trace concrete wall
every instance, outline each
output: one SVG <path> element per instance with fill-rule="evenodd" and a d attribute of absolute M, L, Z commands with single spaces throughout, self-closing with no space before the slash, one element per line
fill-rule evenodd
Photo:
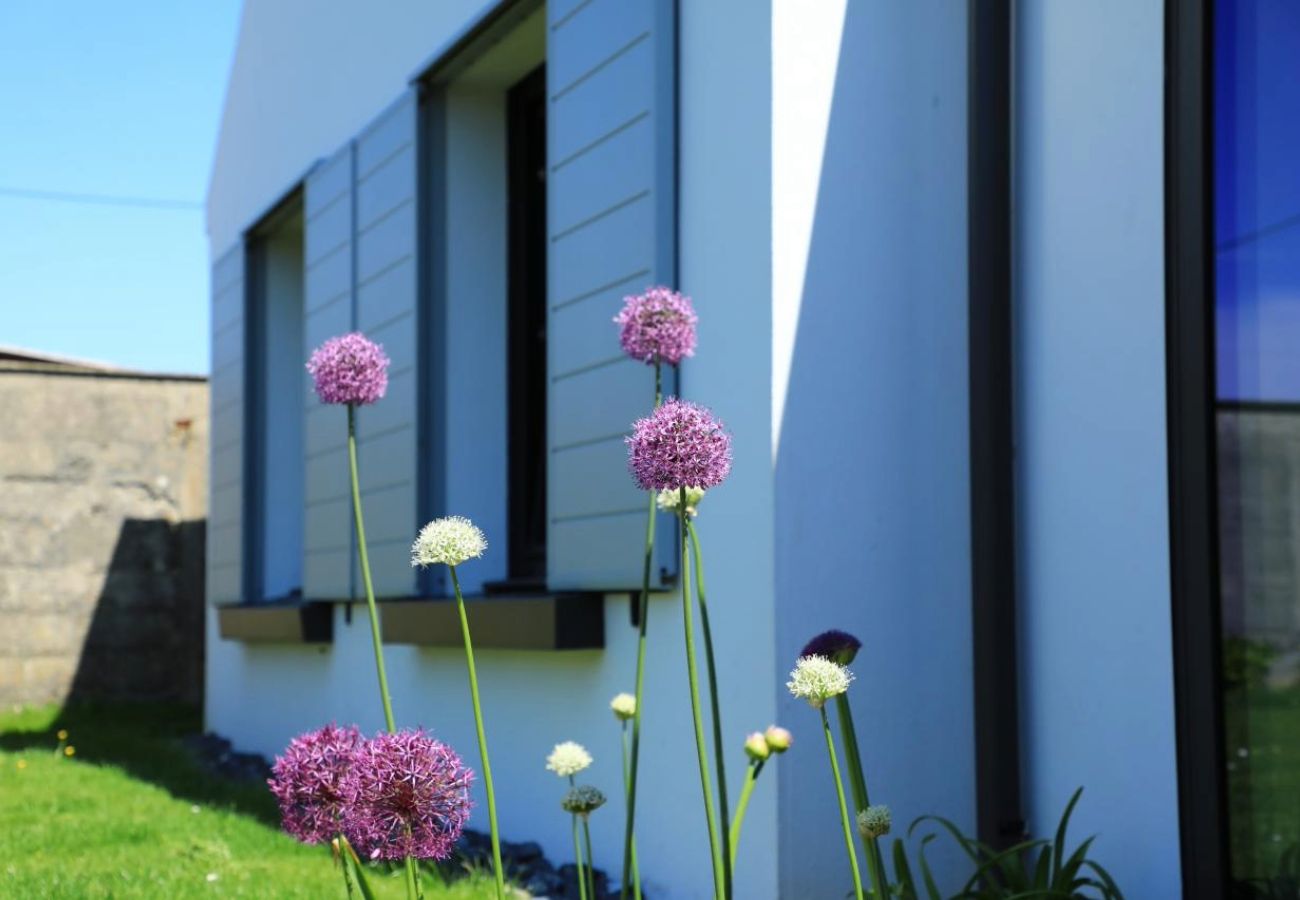
<path fill-rule="evenodd" d="M 207 496 L 206 476 L 208 389 L 205 381 L 26 371 L 10 362 L 0 366 L 0 420 L 8 424 L 0 435 L 0 703 L 40 703 L 97 697 L 199 700 L 203 652 L 203 533 Z"/>
<path fill-rule="evenodd" d="M 1166 453 L 1163 186 L 1163 5 L 1159 0 L 1055 3 L 1044 0 L 1017 6 L 1016 332 L 1022 725 L 1025 794 L 1029 824 L 1036 834 L 1053 828 L 1074 788 L 1086 787 L 1073 827 L 1076 837 L 1099 833 L 1094 852 L 1130 897 L 1174 897 L 1180 888 L 1170 608 Z"/>

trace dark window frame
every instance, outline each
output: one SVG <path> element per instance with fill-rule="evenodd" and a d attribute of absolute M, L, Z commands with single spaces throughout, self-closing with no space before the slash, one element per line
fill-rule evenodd
<path fill-rule="evenodd" d="M 1170 562 L 1181 856 L 1184 897 L 1226 897 L 1229 880 L 1221 663 L 1214 396 L 1213 111 L 1213 0 L 1184 0 L 1166 5 L 1165 64 L 1166 337 Z"/>

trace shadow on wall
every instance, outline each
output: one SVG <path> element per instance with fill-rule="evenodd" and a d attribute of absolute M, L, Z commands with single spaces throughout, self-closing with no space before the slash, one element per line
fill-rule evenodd
<path fill-rule="evenodd" d="M 173 522 L 162 519 L 128 519 L 123 520 L 85 636 L 67 697 L 68 704 L 107 700 L 166 701 L 197 705 L 202 702 L 205 600 L 204 565 L 206 520 Z"/>
<path fill-rule="evenodd" d="M 852 694 L 872 799 L 893 808 L 896 835 L 920 813 L 949 816 L 969 833 L 974 823 L 970 622 L 966 312 L 966 28 L 964 6 L 935 1 L 904 4 L 848 2 L 837 44 L 833 29 L 816 38 L 838 59 L 831 72 L 821 73 L 830 92 L 825 123 L 794 130 L 800 143 L 825 130 L 821 157 L 799 160 L 784 197 L 816 197 L 808 222 L 806 267 L 775 298 L 794 330 L 776 463 L 777 658 L 791 666 L 803 642 L 824 628 L 846 628 L 864 641 Z M 839 825 L 825 751 L 806 754 L 806 765 L 782 767 L 780 787 L 783 855 L 782 895 L 839 896 L 849 883 L 843 848 L 831 839 Z M 806 734 L 806 751 L 816 742 L 816 715 L 778 688 L 779 721 Z M 963 869 L 957 850 L 942 841 L 927 854 L 943 886 Z M 816 54 L 803 53 L 791 65 L 810 70 Z"/>

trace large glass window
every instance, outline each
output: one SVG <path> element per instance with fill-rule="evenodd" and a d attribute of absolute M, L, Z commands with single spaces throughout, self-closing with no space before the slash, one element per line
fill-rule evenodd
<path fill-rule="evenodd" d="M 1267 888 L 1300 871 L 1300 4 L 1290 0 L 1224 0 L 1214 4 L 1214 189 L 1216 408 L 1219 469 L 1219 526 L 1230 863 L 1233 880 Z"/>

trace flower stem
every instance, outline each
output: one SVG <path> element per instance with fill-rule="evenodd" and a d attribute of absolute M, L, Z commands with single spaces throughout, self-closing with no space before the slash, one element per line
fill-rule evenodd
<path fill-rule="evenodd" d="M 503 900 L 505 891 L 494 787 L 484 727 L 470 631 L 465 604 L 455 566 L 449 566 L 461 626 L 478 741 L 482 764 L 485 789 L 487 800 L 497 900 Z"/>
<path fill-rule="evenodd" d="M 382 650 L 382 640 L 369 563 L 360 493 L 356 441 L 356 412 L 354 404 L 347 404 L 348 446 L 352 500 L 359 555 L 371 632 L 373 650 L 386 728 L 391 733 L 395 733 L 396 729 Z M 415 860 L 407 856 L 406 861 L 408 890 L 418 896 L 420 886 Z"/>
<path fill-rule="evenodd" d="M 572 813 L 572 827 L 575 856 L 576 871 L 579 888 L 580 900 L 587 900 L 587 883 L 584 871 L 582 850 L 579 835 L 578 816 Z"/>
<path fill-rule="evenodd" d="M 866 781 L 849 700 L 847 693 L 841 693 L 835 697 L 850 786 L 856 811 L 865 811 L 870 804 Z M 886 876 L 882 853 L 875 838 L 863 835 L 865 858 L 872 889 L 877 897 L 887 897 L 884 887 Z"/>
<path fill-rule="evenodd" d="M 641 900 L 641 889 L 635 835 L 631 843 L 631 857 L 630 861 L 632 885 L 635 900 Z M 626 720 L 622 724 L 622 756 L 625 796 L 629 795 L 630 787 L 628 764 L 628 738 Z"/>
<path fill-rule="evenodd" d="M 349 462 L 350 466 L 352 499 L 360 562 L 371 629 L 372 642 L 386 727 L 390 733 L 396 731 L 382 649 L 382 641 L 369 564 L 360 494 L 355 431 L 355 407 L 349 403 L 347 410 Z"/>
<path fill-rule="evenodd" d="M 656 516 L 656 494 L 652 490 L 648 494 L 648 509 L 641 592 L 638 598 L 638 640 L 635 685 L 635 703 L 627 789 L 626 816 L 620 898 L 626 900 L 633 873 L 633 851 L 635 811 L 643 698 L 648 612 L 648 598 L 651 578 Z M 662 367 L 660 361 L 655 361 L 655 410 L 662 403 Z M 639 881 L 636 896 L 639 897 Z"/>
<path fill-rule="evenodd" d="M 724 895 L 729 900 L 733 893 L 733 869 L 729 830 L 726 826 L 730 819 L 726 782 L 725 757 L 714 650 L 708 612 L 701 550 L 696 528 L 685 511 L 684 491 L 682 491 L 682 520 L 685 524 L 691 540 L 695 570 L 696 590 L 700 614 L 702 636 L 705 649 L 706 665 L 711 704 L 715 759 L 718 784 L 719 819 L 721 835 L 721 851 L 724 861 Z"/>
<path fill-rule="evenodd" d="M 341 834 L 333 841 L 333 850 L 341 867 L 342 873 L 345 883 L 347 897 L 351 900 L 355 895 L 352 876 L 351 863 L 343 847 L 343 837 Z"/>
<path fill-rule="evenodd" d="M 588 884 L 588 896 L 593 900 L 598 900 L 595 885 L 593 854 L 589 823 L 589 816 L 583 815 L 582 820 Z"/>
<path fill-rule="evenodd" d="M 748 804 L 758 776 L 762 770 L 765 760 L 751 761 L 747 769 L 737 806 L 734 819 L 731 824 L 729 838 L 731 867 L 734 872 L 740 835 Z"/>
<path fill-rule="evenodd" d="M 838 763 L 829 721 L 823 705 L 819 709 L 836 789 L 847 852 L 851 868 L 856 900 L 864 900 L 864 893 L 852 834 L 853 826 L 850 821 Z"/>
<path fill-rule="evenodd" d="M 680 488 L 679 517 L 681 521 L 681 541 L 683 620 L 685 642 L 685 651 L 697 756 L 715 884 L 715 896 L 720 900 L 725 898 L 724 869 L 718 837 L 702 716 L 695 656 L 694 632 L 691 605 L 690 564 L 687 533 L 685 488 Z"/>

